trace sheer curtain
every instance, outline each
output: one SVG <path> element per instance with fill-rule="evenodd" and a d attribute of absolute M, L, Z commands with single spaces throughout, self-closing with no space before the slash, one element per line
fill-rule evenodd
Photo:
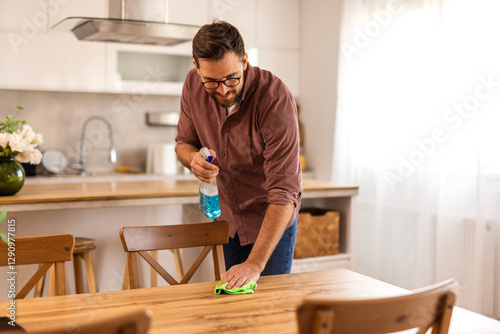
<path fill-rule="evenodd" d="M 452 277 L 458 278 L 461 287 L 458 305 L 491 316 L 500 318 L 500 144 L 500 1 L 492 0 L 344 0 L 339 63 L 338 102 L 335 141 L 333 180 L 341 182 L 348 181 L 360 185 L 360 192 L 355 205 L 355 270 L 410 289 L 434 283 Z"/>

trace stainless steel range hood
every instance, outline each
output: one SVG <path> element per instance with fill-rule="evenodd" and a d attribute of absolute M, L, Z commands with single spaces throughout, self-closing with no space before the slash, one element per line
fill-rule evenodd
<path fill-rule="evenodd" d="M 166 0 L 150 0 L 146 1 L 136 0 L 109 0 L 109 12 L 110 18 L 69 17 L 54 25 L 51 29 L 62 31 L 71 31 L 79 40 L 88 41 L 113 42 L 124 43 L 158 45 L 169 46 L 191 41 L 198 30 L 199 26 L 170 23 L 168 23 L 168 10 Z"/>

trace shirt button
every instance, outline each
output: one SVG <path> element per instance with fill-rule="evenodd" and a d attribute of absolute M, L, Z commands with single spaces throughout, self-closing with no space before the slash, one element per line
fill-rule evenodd
<path fill-rule="evenodd" d="M 233 213 L 233 214 L 238 215 L 239 213 L 239 211 L 238 210 L 234 210 Z"/>
<path fill-rule="evenodd" d="M 231 192 L 229 195 L 230 198 L 233 198 L 234 196 Z"/>

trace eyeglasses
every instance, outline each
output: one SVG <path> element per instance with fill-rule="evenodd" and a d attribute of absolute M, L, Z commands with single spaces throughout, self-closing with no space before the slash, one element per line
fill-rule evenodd
<path fill-rule="evenodd" d="M 210 89 L 211 90 L 216 89 L 219 87 L 220 83 L 222 83 L 227 87 L 233 87 L 237 86 L 240 82 L 241 76 L 237 78 L 230 78 L 225 80 L 217 81 L 207 81 L 203 82 L 202 80 L 202 83 L 206 89 Z"/>

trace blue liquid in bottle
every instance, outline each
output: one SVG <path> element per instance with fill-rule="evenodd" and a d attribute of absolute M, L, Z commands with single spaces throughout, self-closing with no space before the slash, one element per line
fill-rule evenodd
<path fill-rule="evenodd" d="M 221 213 L 219 202 L 219 197 L 218 195 L 212 196 L 205 195 L 200 189 L 199 194 L 199 206 L 203 213 L 207 218 L 212 219 L 219 217 Z"/>
<path fill-rule="evenodd" d="M 204 215 L 208 218 L 213 219 L 219 217 L 221 214 L 217 184 L 215 180 L 213 183 L 207 183 L 200 181 L 199 192 L 199 206 Z M 208 161 L 208 162 L 212 162 L 212 157 L 209 151 L 205 146 L 200 151 L 204 159 Z"/>

